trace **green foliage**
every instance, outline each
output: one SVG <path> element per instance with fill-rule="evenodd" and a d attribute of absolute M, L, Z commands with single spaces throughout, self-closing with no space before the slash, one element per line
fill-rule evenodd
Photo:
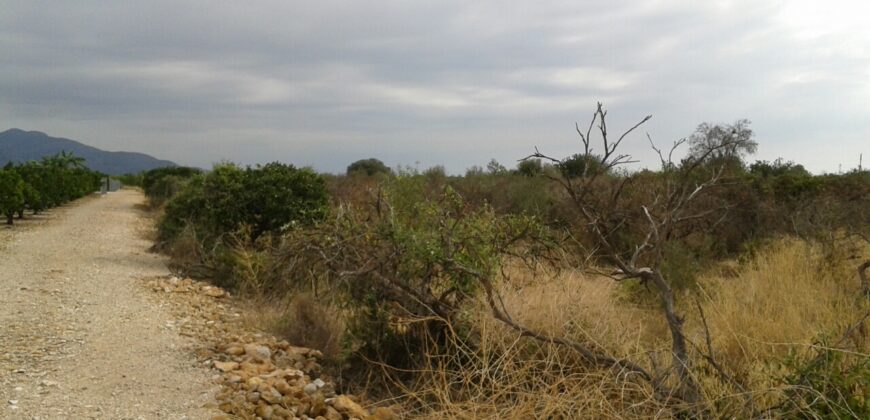
<path fill-rule="evenodd" d="M 543 165 L 540 159 L 527 159 L 520 161 L 517 165 L 517 172 L 521 175 L 529 177 L 532 177 L 540 175 L 544 173 Z"/>
<path fill-rule="evenodd" d="M 790 417 L 803 418 L 870 418 L 870 396 L 867 392 L 870 388 L 870 359 L 864 355 L 831 347 L 823 340 L 812 353 L 810 358 L 794 351 L 784 361 L 784 367 L 792 372 L 782 379 L 789 387 L 787 391 L 788 397 L 782 410 Z"/>
<path fill-rule="evenodd" d="M 298 224 L 322 219 L 326 214 L 328 207 L 328 199 L 324 179 L 309 168 L 298 169 L 292 166 L 278 163 L 271 163 L 255 169 L 247 168 L 244 175 L 245 200 L 245 218 L 238 223 L 251 224 L 253 239 L 267 232 L 278 232 L 289 224 Z"/>
<path fill-rule="evenodd" d="M 601 158 L 595 155 L 575 154 L 563 160 L 559 163 L 558 168 L 564 177 L 569 178 L 576 178 L 584 176 L 603 173 L 604 171 L 601 164 Z"/>
<path fill-rule="evenodd" d="M 740 158 L 745 155 L 754 153 L 757 149 L 758 144 L 754 139 L 754 132 L 750 129 L 751 121 L 745 119 L 741 119 L 732 124 L 716 124 L 704 123 L 700 124 L 688 140 L 690 148 L 689 153 L 689 160 L 720 162 L 733 158 L 740 162 Z"/>
<path fill-rule="evenodd" d="M 534 232 L 539 234 L 543 231 L 534 218 L 526 216 L 499 216 L 490 206 L 472 207 L 453 188 L 446 186 L 435 196 L 428 195 L 426 178 L 421 176 L 401 176 L 385 185 L 373 212 L 348 207 L 314 228 L 289 231 L 283 240 L 283 256 L 293 270 L 287 274 L 300 279 L 315 275 L 343 294 L 353 316 L 348 321 L 349 335 L 357 355 L 397 366 L 412 366 L 429 345 L 446 345 L 445 334 L 463 328 L 459 314 L 464 302 L 476 296 L 481 287 L 480 276 L 494 278 L 506 251 Z"/>
<path fill-rule="evenodd" d="M 39 162 L 30 162 L 18 165 L 8 164 L 3 170 L 3 186 L 0 190 L 0 213 L 6 215 L 8 225 L 13 223 L 12 214 L 17 212 L 20 218 L 23 218 L 25 210 L 29 209 L 35 213 L 67 202 L 85 195 L 99 188 L 101 174 L 91 171 L 83 166 L 83 159 L 65 151 L 53 156 L 44 158 Z"/>
<path fill-rule="evenodd" d="M 381 161 L 375 158 L 369 158 L 356 161 L 350 164 L 347 168 L 346 173 L 347 175 L 360 174 L 371 176 L 378 174 L 385 174 L 389 175 L 393 173 L 392 170 Z"/>
<path fill-rule="evenodd" d="M 505 174 L 508 172 L 507 168 L 500 163 L 495 159 L 491 159 L 489 163 L 487 164 L 486 168 L 489 173 L 493 175 L 500 175 Z"/>
<path fill-rule="evenodd" d="M 9 169 L 0 169 L 0 214 L 5 215 L 7 219 L 7 224 L 13 224 L 14 213 L 24 206 L 24 190 L 25 184 L 21 177 L 13 170 Z"/>
<path fill-rule="evenodd" d="M 142 174 L 140 184 L 154 207 L 161 205 L 181 191 L 188 180 L 200 174 L 202 171 L 197 168 L 175 166 L 171 167 L 156 168 L 148 171 Z"/>
<path fill-rule="evenodd" d="M 290 165 L 273 163 L 260 167 L 243 169 L 233 164 L 226 163 L 216 165 L 211 172 L 191 178 L 167 205 L 165 213 L 159 225 L 161 237 L 165 240 L 171 240 L 189 225 L 206 241 L 219 241 L 222 236 L 238 231 L 241 227 L 249 227 L 252 241 L 267 233 L 277 233 L 289 226 L 297 224 L 307 224 L 323 218 L 328 209 L 328 198 L 324 179 L 309 169 L 298 169 Z M 175 175 L 166 175 L 163 179 L 172 179 Z"/>

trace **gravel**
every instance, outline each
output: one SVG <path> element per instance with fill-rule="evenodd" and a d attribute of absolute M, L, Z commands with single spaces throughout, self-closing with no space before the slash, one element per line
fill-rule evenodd
<path fill-rule="evenodd" d="M 168 308 L 143 297 L 144 289 L 136 286 L 137 279 L 168 275 L 164 258 L 145 251 L 151 244 L 140 232 L 149 222 L 137 207 L 144 200 L 140 192 L 124 190 L 99 197 L 89 197 L 58 210 L 35 225 L 5 229 L 0 236 L 0 403 L 0 418 L 20 419 L 91 418 L 133 419 L 181 419 L 210 418 L 220 412 L 202 407 L 214 398 L 217 386 L 211 382 L 208 368 L 197 364 L 189 349 L 195 345 L 169 326 L 175 322 Z"/>

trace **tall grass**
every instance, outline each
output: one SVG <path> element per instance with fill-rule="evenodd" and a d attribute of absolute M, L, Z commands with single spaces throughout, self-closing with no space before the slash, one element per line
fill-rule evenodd
<path fill-rule="evenodd" d="M 797 239 L 782 239 L 759 251 L 753 259 L 730 271 L 712 268 L 699 281 L 700 287 L 679 297 L 689 337 L 696 345 L 694 372 L 706 391 L 704 412 L 713 417 L 743 416 L 772 407 L 781 411 L 767 411 L 769 416 L 796 414 L 784 411 L 793 385 L 787 379 L 801 363 L 813 358 L 823 336 L 838 337 L 869 305 L 858 297 L 859 286 L 853 260 Z M 616 372 L 589 368 L 571 351 L 523 338 L 493 319 L 483 303 L 478 303 L 466 311 L 473 331 L 458 332 L 450 349 L 433 349 L 411 385 L 396 380 L 395 384 L 403 391 L 398 398 L 420 418 L 650 418 L 677 416 L 678 412 L 655 398 L 649 385 Z M 569 272 L 534 276 L 521 270 L 511 270 L 502 285 L 501 295 L 515 320 L 538 330 L 590 344 L 611 354 L 652 365 L 652 360 L 664 360 L 668 355 L 667 327 L 655 305 L 645 306 L 636 299 L 625 299 L 626 289 L 609 279 Z M 858 335 L 849 339 L 849 347 L 827 348 L 854 358 L 849 366 L 866 366 L 869 350 L 867 337 Z M 711 337 L 712 354 L 707 354 L 705 330 L 698 307 L 702 308 Z M 814 405 L 799 406 L 804 416 L 815 417 Z M 698 352 L 711 356 L 724 372 L 714 369 Z M 868 389 L 853 389 L 854 393 L 865 393 Z M 731 381 L 722 381 L 723 374 Z"/>

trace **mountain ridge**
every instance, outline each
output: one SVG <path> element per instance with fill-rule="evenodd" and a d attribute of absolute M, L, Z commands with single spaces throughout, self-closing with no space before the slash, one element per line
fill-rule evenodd
<path fill-rule="evenodd" d="M 113 151 L 106 151 L 83 143 L 79 141 L 61 137 L 53 137 L 41 131 L 27 131 L 17 128 L 12 128 L 0 133 L 0 165 L 4 165 L 8 162 L 25 162 L 31 160 L 38 160 L 45 156 L 54 155 L 62 151 L 70 152 L 85 159 L 85 165 L 94 170 L 111 175 L 118 175 L 126 173 L 135 173 L 159 167 L 172 166 L 178 166 L 174 162 L 167 160 L 161 160 L 141 152 Z"/>

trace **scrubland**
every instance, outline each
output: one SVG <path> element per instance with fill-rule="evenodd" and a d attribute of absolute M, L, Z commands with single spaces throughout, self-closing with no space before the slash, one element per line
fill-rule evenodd
<path fill-rule="evenodd" d="M 248 322 L 297 344 L 322 350 L 325 366 L 343 392 L 361 394 L 370 404 L 398 406 L 407 418 L 545 418 L 750 417 L 866 418 L 870 413 L 870 360 L 866 327 L 870 313 L 870 290 L 861 277 L 870 253 L 867 206 L 870 201 L 870 172 L 858 170 L 843 174 L 812 175 L 793 162 L 745 161 L 756 145 L 745 119 L 727 127 L 704 124 L 687 140 L 689 152 L 679 160 L 660 148 L 661 169 L 628 171 L 621 166 L 631 159 L 615 149 L 637 126 L 608 141 L 601 107 L 587 132 L 581 132 L 581 153 L 558 160 L 537 151 L 511 171 L 496 162 L 452 177 L 439 168 L 392 171 L 373 159 L 353 163 L 345 176 L 323 175 L 279 163 L 247 169 L 224 163 L 205 173 L 170 168 L 145 174 L 142 186 L 162 215 L 156 247 L 171 255 L 179 274 L 207 279 L 240 295 Z M 604 146 L 592 152 L 594 126 Z"/>

